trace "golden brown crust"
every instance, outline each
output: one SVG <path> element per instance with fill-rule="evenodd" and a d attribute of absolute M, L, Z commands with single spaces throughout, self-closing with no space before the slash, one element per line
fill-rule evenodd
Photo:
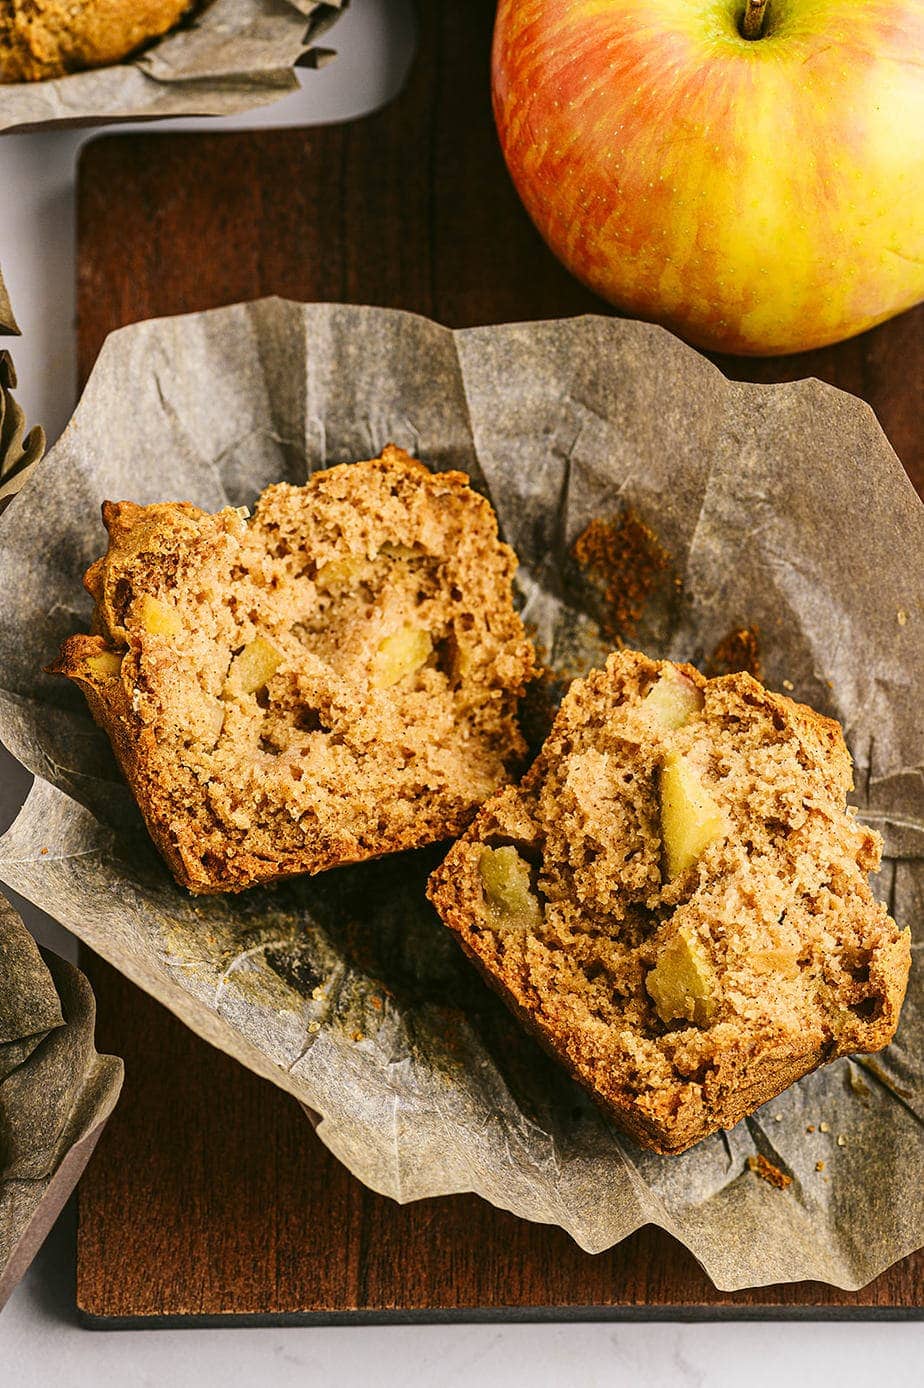
<path fill-rule="evenodd" d="M 77 71 L 118 63 L 150 41 L 170 31 L 198 0 L 2 0 L 0 7 L 0 83 L 46 80 Z"/>
<path fill-rule="evenodd" d="M 827 1059 L 886 1046 L 896 1029 L 910 965 L 909 940 L 871 895 L 865 874 L 879 866 L 879 839 L 843 809 L 852 773 L 839 725 L 739 674 L 707 681 L 696 671 L 621 651 L 601 670 L 572 686 L 540 755 L 519 785 L 504 788 L 488 801 L 430 881 L 428 896 L 469 957 L 539 1041 L 636 1141 L 661 1153 L 678 1153 L 719 1128 L 728 1128 Z M 657 778 L 650 769 L 678 751 L 698 760 L 726 818 L 724 831 L 677 880 L 668 879 L 657 849 Z M 692 943 L 711 1012 L 660 1015 L 647 980 L 680 937 Z M 671 667 L 702 694 L 704 708 L 681 727 L 650 727 L 644 697 Z M 516 876 L 493 898 L 483 862 L 499 851 L 514 855 Z"/>
<path fill-rule="evenodd" d="M 106 730 L 153 839 L 180 883 L 196 893 L 234 890 L 419 846 L 461 833 L 482 799 L 507 778 L 526 750 L 515 721 L 516 704 L 533 669 L 533 653 L 512 603 L 513 552 L 498 540 L 494 511 L 460 473 L 434 474 L 399 449 L 388 448 L 381 458 L 317 473 L 303 489 L 279 484 L 263 493 L 250 526 L 236 510 L 210 515 L 187 503 L 104 503 L 109 549 L 88 570 L 84 581 L 95 602 L 91 635 L 70 636 L 52 670 L 79 684 L 98 723 Z M 235 685 L 235 661 L 257 650 L 269 664 L 252 687 Z"/>

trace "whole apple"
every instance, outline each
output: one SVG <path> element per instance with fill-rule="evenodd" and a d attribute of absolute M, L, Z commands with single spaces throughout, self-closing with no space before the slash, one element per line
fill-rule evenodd
<path fill-rule="evenodd" d="M 662 323 L 707 349 L 749 354 L 789 353 L 817 347 L 859 332 L 916 303 L 924 294 L 924 0 L 499 0 L 493 47 L 493 97 L 496 122 L 509 171 L 529 213 L 552 250 L 579 279 L 624 311 Z"/>

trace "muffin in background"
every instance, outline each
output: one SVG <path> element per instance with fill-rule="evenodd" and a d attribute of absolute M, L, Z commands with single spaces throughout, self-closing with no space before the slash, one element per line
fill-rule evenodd
<path fill-rule="evenodd" d="M 166 34 L 193 8 L 197 0 L 6 0 L 0 7 L 0 83 L 43 81 L 87 69 L 118 63 L 150 41 Z"/>

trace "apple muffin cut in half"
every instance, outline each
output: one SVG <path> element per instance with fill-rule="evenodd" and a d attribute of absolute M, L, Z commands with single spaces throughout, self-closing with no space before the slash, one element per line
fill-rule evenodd
<path fill-rule="evenodd" d="M 871 1052 L 887 1044 L 896 1029 L 910 965 L 909 932 L 900 930 L 871 893 L 866 875 L 878 867 L 882 841 L 846 808 L 852 766 L 838 724 L 738 673 L 708 681 L 694 669 L 624 651 L 610 656 L 605 669 L 571 685 L 540 755 L 519 786 L 507 786 L 488 801 L 430 881 L 429 894 L 442 918 L 493 987 L 631 1137 L 659 1153 L 679 1153 L 717 1129 L 731 1126 L 821 1063 L 849 1052 Z"/>
<path fill-rule="evenodd" d="M 96 602 L 92 635 L 70 637 L 52 670 L 77 682 L 107 733 L 155 842 L 180 884 L 197 893 L 225 892 L 419 846 L 460 834 L 481 802 L 510 778 L 525 750 L 515 717 L 518 698 L 533 670 L 533 652 L 512 602 L 513 551 L 499 541 L 495 513 L 460 472 L 437 473 L 391 446 L 379 458 L 315 473 L 305 486 L 273 485 L 261 494 L 251 520 L 234 508 L 210 515 L 189 504 L 104 504 L 109 552 L 89 569 L 84 582 Z"/>

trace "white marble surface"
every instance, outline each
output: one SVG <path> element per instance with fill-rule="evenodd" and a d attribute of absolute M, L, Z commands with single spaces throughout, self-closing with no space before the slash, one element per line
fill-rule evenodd
<path fill-rule="evenodd" d="M 890 1388 L 909 1388 L 922 1382 L 924 1325 L 917 1323 L 773 1323 L 386 1327 L 93 1332 L 78 1327 L 74 1311 L 74 1216 L 68 1209 L 0 1318 L 0 1388 L 97 1388 L 103 1380 L 121 1388 L 225 1388 L 266 1383 L 278 1388 L 324 1382 L 429 1388 L 433 1385 L 554 1385 L 667 1384 L 685 1388 L 736 1383 L 755 1388 L 834 1383 L 840 1388 L 883 1382 Z M 94 132 L 61 131 L 0 139 L 0 188 L 4 192 L 0 259 L 24 335 L 11 344 L 21 380 L 20 396 L 31 421 L 42 421 L 54 439 L 71 412 L 75 394 L 73 209 L 74 169 L 80 147 Z M 356 0 L 330 40 L 341 56 L 320 72 L 303 74 L 301 91 L 265 110 L 230 120 L 169 122 L 167 128 L 280 126 L 335 121 L 378 107 L 399 89 L 413 52 L 412 0 Z M 7 827 L 24 796 L 29 778 L 0 748 L 0 829 Z M 73 959 L 75 943 L 39 912 L 23 907 L 28 922 L 40 939 Z"/>

